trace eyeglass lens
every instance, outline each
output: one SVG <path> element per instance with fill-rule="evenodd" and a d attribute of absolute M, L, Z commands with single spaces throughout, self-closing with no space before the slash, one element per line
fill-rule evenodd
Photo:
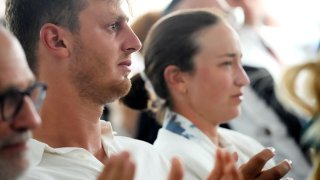
<path fill-rule="evenodd" d="M 25 96 L 28 95 L 32 101 L 37 111 L 39 110 L 41 106 L 44 99 L 45 95 L 46 86 L 42 84 L 35 84 L 35 85 L 26 90 L 25 92 L 13 91 L 6 95 L 4 99 L 3 100 L 3 107 L 2 111 L 4 120 L 9 120 L 13 118 L 20 110 L 23 105 L 24 99 Z"/>
<path fill-rule="evenodd" d="M 11 119 L 14 114 L 16 114 L 16 112 L 19 107 L 18 106 L 23 103 L 22 102 L 23 99 L 21 94 L 15 93 L 11 93 L 4 99 L 3 106 L 3 113 L 4 119 Z"/>

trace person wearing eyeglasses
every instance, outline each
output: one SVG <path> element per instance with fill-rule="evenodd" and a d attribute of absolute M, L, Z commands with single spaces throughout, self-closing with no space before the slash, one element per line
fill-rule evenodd
<path fill-rule="evenodd" d="M 39 126 L 41 121 L 37 111 L 41 105 L 45 95 L 46 89 L 46 85 L 35 81 L 35 78 L 28 66 L 26 60 L 23 50 L 16 38 L 2 27 L 0 27 L 0 179 L 4 180 L 11 179 L 15 179 L 23 174 L 27 168 L 29 163 L 27 156 L 27 141 L 30 139 L 32 130 Z"/>

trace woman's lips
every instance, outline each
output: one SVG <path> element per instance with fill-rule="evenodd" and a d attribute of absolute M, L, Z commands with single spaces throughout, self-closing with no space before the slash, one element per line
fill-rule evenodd
<path fill-rule="evenodd" d="M 239 93 L 231 96 L 233 97 L 231 98 L 235 99 L 240 102 L 243 100 L 243 93 Z"/>

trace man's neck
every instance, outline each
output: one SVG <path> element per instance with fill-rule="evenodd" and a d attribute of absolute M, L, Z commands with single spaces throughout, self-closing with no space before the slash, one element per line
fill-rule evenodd
<path fill-rule="evenodd" d="M 102 160 L 106 157 L 106 155 L 103 150 L 101 138 L 100 116 L 104 107 L 89 105 L 79 101 L 81 100 L 74 96 L 65 96 L 55 94 L 51 93 L 47 97 L 42 107 L 41 112 L 42 123 L 41 127 L 34 131 L 34 138 L 45 143 L 54 148 L 69 147 L 77 147 L 85 149 L 97 157 L 97 159 Z"/>

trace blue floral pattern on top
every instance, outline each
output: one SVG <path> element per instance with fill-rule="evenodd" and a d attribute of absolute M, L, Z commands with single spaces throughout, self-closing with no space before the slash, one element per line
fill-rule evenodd
<path fill-rule="evenodd" d="M 194 137 L 192 134 L 188 133 L 188 129 L 192 128 L 196 128 L 195 127 L 192 123 L 188 124 L 187 123 L 183 123 L 177 119 L 177 115 L 173 113 L 168 114 L 168 116 L 172 116 L 168 118 L 169 120 L 165 126 L 165 130 L 166 129 L 172 132 L 182 136 L 188 139 L 190 139 Z"/>

